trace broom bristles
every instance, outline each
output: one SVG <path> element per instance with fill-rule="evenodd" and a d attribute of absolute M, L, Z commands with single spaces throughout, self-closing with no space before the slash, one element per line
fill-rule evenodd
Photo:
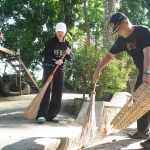
<path fill-rule="evenodd" d="M 49 85 L 50 82 L 48 80 L 43 86 L 39 92 L 29 105 L 26 109 L 23 114 L 25 118 L 29 119 L 30 120 L 35 119 L 35 117 L 39 108 L 41 102 L 46 90 L 48 85 Z"/>
<path fill-rule="evenodd" d="M 95 138 L 96 130 L 96 126 L 95 111 L 95 93 L 91 93 L 91 96 L 87 111 L 84 122 L 83 122 L 81 135 L 79 141 L 80 148 L 81 147 L 83 148 L 88 146 L 94 142 Z"/>

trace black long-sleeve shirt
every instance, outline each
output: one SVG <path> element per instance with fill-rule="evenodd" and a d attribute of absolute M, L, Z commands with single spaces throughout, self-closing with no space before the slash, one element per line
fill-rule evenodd
<path fill-rule="evenodd" d="M 57 36 L 53 36 L 55 37 L 50 38 L 47 42 L 45 46 L 44 53 L 44 65 L 51 66 L 56 66 L 55 62 L 63 57 L 64 54 L 66 49 L 67 49 L 67 47 L 71 49 L 71 47 L 68 41 L 65 38 L 61 43 L 58 39 Z M 72 56 L 72 52 L 71 51 L 70 55 L 66 55 L 65 59 L 63 61 L 64 63 L 66 58 L 67 61 L 68 59 L 68 61 L 71 60 Z M 58 67 L 62 69 L 64 68 L 64 64 L 63 64 Z"/>

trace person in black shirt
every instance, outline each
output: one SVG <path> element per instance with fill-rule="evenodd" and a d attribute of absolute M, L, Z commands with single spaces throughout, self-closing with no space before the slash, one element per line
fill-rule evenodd
<path fill-rule="evenodd" d="M 41 102 L 40 107 L 38 111 L 36 119 L 37 123 L 43 123 L 46 121 L 50 121 L 58 123 L 60 121 L 57 115 L 59 113 L 61 105 L 62 95 L 62 89 L 63 85 L 64 73 L 65 70 L 64 65 L 65 59 L 69 61 L 69 59 L 70 61 L 72 56 L 71 47 L 69 43 L 65 38 L 66 31 L 67 31 L 65 23 L 59 22 L 56 26 L 56 35 L 48 40 L 45 47 L 44 51 L 44 55 L 43 74 L 43 84 L 45 84 L 45 83 L 50 75 L 51 75 L 56 66 L 59 65 L 59 66 L 53 77 L 53 79 L 51 83 L 49 85 L 45 93 Z M 66 52 L 67 55 L 66 55 L 64 60 L 61 59 L 65 52 Z M 50 92 L 51 94 L 51 99 L 50 96 Z"/>
<path fill-rule="evenodd" d="M 150 30 L 148 27 L 140 25 L 132 25 L 132 24 L 128 18 L 128 17 L 123 14 L 119 12 L 114 14 L 113 14 L 109 22 L 113 30 L 113 34 L 115 34 L 119 35 L 117 39 L 109 51 L 103 59 L 99 61 L 98 65 L 94 72 L 93 77 L 94 82 L 97 81 L 100 76 L 100 71 L 112 60 L 115 55 L 123 51 L 125 51 L 132 57 L 135 64 L 139 72 L 135 86 L 134 92 L 137 89 L 142 82 L 144 82 L 150 85 Z M 149 136 L 149 125 L 150 111 L 137 120 L 137 132 L 134 134 L 127 133 L 127 136 L 131 138 L 142 139 L 147 139 Z M 143 147 L 149 147 L 150 149 L 150 139 L 148 139 L 148 140 L 139 144 Z"/>

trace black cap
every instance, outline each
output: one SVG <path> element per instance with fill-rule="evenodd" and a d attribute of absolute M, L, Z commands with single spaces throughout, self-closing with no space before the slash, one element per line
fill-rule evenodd
<path fill-rule="evenodd" d="M 111 17 L 109 22 L 111 27 L 113 28 L 113 30 L 112 33 L 113 31 L 112 35 L 116 33 L 119 28 L 120 24 L 121 23 L 124 18 L 125 20 L 125 15 L 119 12 L 114 14 L 111 16 Z"/>

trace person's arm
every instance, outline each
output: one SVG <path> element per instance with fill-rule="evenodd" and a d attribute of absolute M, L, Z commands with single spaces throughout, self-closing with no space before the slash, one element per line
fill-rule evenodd
<path fill-rule="evenodd" d="M 93 81 L 96 82 L 100 76 L 100 71 L 112 60 L 115 55 L 116 54 L 107 53 L 107 54 L 102 60 L 101 58 L 96 69 L 95 70 L 94 74 L 93 75 Z"/>
<path fill-rule="evenodd" d="M 143 64 L 144 64 L 143 68 L 143 72 L 148 71 L 146 70 L 150 70 L 150 46 L 147 47 L 143 49 L 144 56 L 144 60 Z M 142 78 L 143 82 L 145 82 L 150 85 L 150 75 L 148 74 L 143 74 L 143 80 Z"/>

